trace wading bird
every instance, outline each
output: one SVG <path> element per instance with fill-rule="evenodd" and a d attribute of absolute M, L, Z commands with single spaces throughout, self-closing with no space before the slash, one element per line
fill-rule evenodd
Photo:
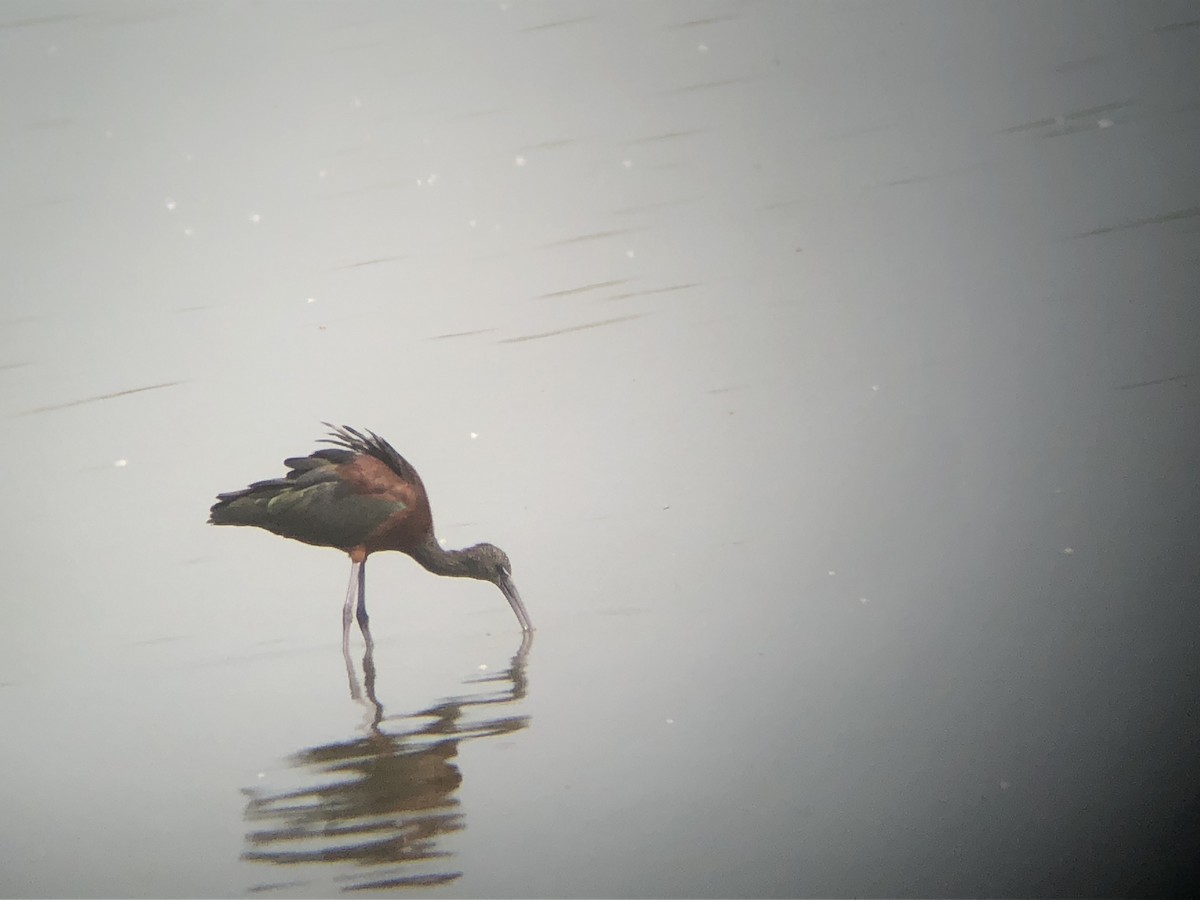
<path fill-rule="evenodd" d="M 357 618 L 364 637 L 370 643 L 365 597 L 365 562 L 369 553 L 386 550 L 405 552 L 431 573 L 490 581 L 502 590 L 525 633 L 534 629 L 511 576 L 511 565 L 504 551 L 486 542 L 460 550 L 444 550 L 435 537 L 431 512 L 424 484 L 415 469 L 386 441 L 374 433 L 322 423 L 331 429 L 331 437 L 320 441 L 336 446 L 283 461 L 290 470 L 285 477 L 256 482 L 241 490 L 219 494 L 217 503 L 210 508 L 210 524 L 254 526 L 313 545 L 333 547 L 348 553 L 353 563 L 343 611 L 343 646 L 348 644 L 351 619 L 357 597 Z"/>

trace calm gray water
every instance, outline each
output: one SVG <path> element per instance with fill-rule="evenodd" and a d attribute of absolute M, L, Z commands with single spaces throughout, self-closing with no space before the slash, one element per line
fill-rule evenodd
<path fill-rule="evenodd" d="M 1044 896 L 1184 893 L 1197 878 L 1197 603 L 1200 328 L 1200 15 L 1190 2 L 125 3 L 5 2 L 0 7 L 0 453 L 6 461 L 0 570 L 0 896 L 326 896 L 347 892 L 443 896 Z M 205 525 L 214 494 L 283 473 L 281 459 L 315 449 L 325 419 L 384 434 L 421 471 L 447 546 L 491 541 L 505 548 L 538 631 L 529 646 L 492 585 L 433 577 L 398 553 L 372 556 L 366 577 L 376 649 L 339 648 L 347 557 L 256 531 Z"/>

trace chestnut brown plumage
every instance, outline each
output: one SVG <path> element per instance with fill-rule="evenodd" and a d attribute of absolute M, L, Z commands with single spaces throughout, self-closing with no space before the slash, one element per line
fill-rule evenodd
<path fill-rule="evenodd" d="M 364 634 L 369 639 L 365 601 L 365 560 L 370 553 L 387 550 L 404 552 L 434 574 L 480 579 L 496 584 L 504 594 L 524 631 L 534 629 L 511 576 L 511 566 L 505 552 L 487 542 L 459 550 L 444 550 L 435 537 L 430 507 L 425 488 L 416 470 L 385 440 L 372 432 L 325 424 L 331 429 L 330 437 L 321 441 L 335 446 L 283 461 L 290 471 L 284 477 L 256 482 L 241 490 L 219 494 L 210 511 L 210 524 L 260 527 L 277 534 L 314 545 L 333 547 L 348 553 L 353 563 L 343 614 L 343 641 L 348 641 L 351 616 L 357 599 L 357 617 Z"/>

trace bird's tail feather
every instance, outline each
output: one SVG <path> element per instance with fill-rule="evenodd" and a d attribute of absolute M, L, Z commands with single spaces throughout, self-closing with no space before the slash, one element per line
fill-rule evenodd
<path fill-rule="evenodd" d="M 260 482 L 241 490 L 218 495 L 218 501 L 210 509 L 209 523 L 219 525 L 242 525 L 261 526 L 267 519 L 269 502 L 288 486 L 282 479 L 275 482 Z"/>

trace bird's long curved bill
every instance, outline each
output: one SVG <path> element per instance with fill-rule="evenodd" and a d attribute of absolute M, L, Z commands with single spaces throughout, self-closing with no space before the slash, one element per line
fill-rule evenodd
<path fill-rule="evenodd" d="M 504 578 L 499 581 L 499 586 L 509 603 L 525 632 L 532 632 L 534 628 L 516 587 L 510 578 Z"/>

